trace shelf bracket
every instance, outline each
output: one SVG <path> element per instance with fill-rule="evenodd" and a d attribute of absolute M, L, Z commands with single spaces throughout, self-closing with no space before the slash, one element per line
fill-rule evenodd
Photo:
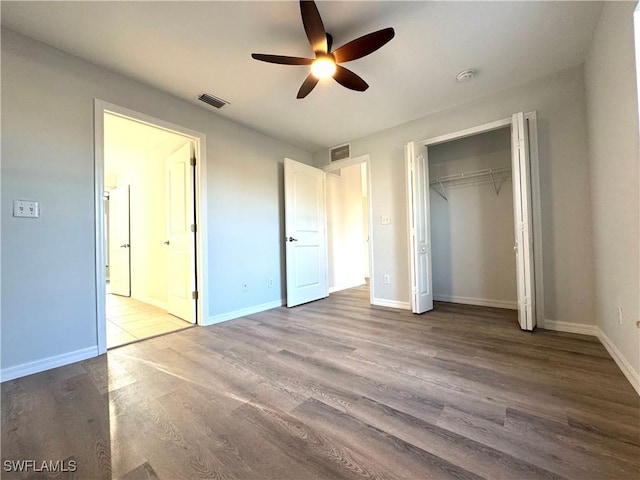
<path fill-rule="evenodd" d="M 497 196 L 499 193 L 500 188 L 497 186 L 496 185 L 495 178 L 493 172 L 493 170 L 490 170 L 490 174 L 494 189 L 496 193 Z"/>
<path fill-rule="evenodd" d="M 446 191 L 440 179 L 438 179 L 438 184 L 440 185 L 441 191 L 438 191 L 437 187 L 436 189 L 435 189 L 438 194 L 447 201 L 448 201 L 448 197 L 447 196 Z"/>

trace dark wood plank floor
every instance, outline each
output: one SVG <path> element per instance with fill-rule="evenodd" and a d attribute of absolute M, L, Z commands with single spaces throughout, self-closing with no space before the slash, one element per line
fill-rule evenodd
<path fill-rule="evenodd" d="M 564 478 L 569 479 L 640 479 L 640 399 L 596 338 L 547 331 L 521 332 L 513 311 L 439 303 L 433 312 L 418 316 L 406 312 L 369 306 L 366 287 L 333 294 L 330 298 L 293 309 L 280 308 L 206 328 L 194 328 L 112 350 L 108 355 L 2 384 L 2 478 L 247 479 L 438 479 L 461 478 L 514 479 Z M 7 461 L 21 460 L 76 462 L 77 472 L 7 472 Z"/>

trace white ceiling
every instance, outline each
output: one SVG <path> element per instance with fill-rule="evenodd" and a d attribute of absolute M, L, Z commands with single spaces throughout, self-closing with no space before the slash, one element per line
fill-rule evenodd
<path fill-rule="evenodd" d="M 89 61 L 137 79 L 216 112 L 221 115 L 313 152 L 326 147 L 337 145 L 509 87 L 582 63 L 601 10 L 601 2 L 483 2 L 317 1 L 327 31 L 333 34 L 335 47 L 364 34 L 389 26 L 395 27 L 396 37 L 387 45 L 367 57 L 345 64 L 369 83 L 370 88 L 364 93 L 347 90 L 331 79 L 322 81 L 306 99 L 296 100 L 296 95 L 309 67 L 272 65 L 250 59 L 251 52 L 309 57 L 313 56 L 302 26 L 297 2 L 140 1 L 136 2 L 66 2 L 2 1 L 2 25 Z M 205 91 L 232 103 L 220 111 L 205 106 L 195 98 Z M 480 72 L 471 83 L 457 84 L 455 74 L 470 67 Z"/>

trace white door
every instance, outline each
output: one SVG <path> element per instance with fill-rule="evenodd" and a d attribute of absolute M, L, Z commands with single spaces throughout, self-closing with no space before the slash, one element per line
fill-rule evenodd
<path fill-rule="evenodd" d="M 112 189 L 109 193 L 109 219 L 108 223 L 109 249 L 109 275 L 110 293 L 125 296 L 130 296 L 130 210 L 129 184 Z"/>
<path fill-rule="evenodd" d="M 535 281 L 533 246 L 533 228 L 530 153 L 529 132 L 528 125 L 523 113 L 513 114 L 512 127 L 512 165 L 514 206 L 515 244 L 514 249 L 516 256 L 518 317 L 521 328 L 525 330 L 532 330 L 536 326 Z"/>
<path fill-rule="evenodd" d="M 188 142 L 166 159 L 167 203 L 167 236 L 168 260 L 167 264 L 168 284 L 168 312 L 188 322 L 195 323 L 195 302 L 193 295 L 195 288 L 195 225 L 193 186 L 194 182 L 194 168 L 191 164 L 191 143 Z"/>
<path fill-rule="evenodd" d="M 409 251 L 411 282 L 411 307 L 413 313 L 423 313 L 433 309 L 432 272 L 430 228 L 429 177 L 427 147 L 411 142 L 405 146 L 409 232 Z"/>
<path fill-rule="evenodd" d="M 325 198 L 325 173 L 321 170 L 299 162 L 286 158 L 284 166 L 285 188 L 285 229 L 287 306 L 292 307 L 328 296 L 327 267 L 326 209 Z"/>

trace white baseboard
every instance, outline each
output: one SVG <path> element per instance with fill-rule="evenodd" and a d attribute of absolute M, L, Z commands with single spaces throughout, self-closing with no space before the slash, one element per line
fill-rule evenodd
<path fill-rule="evenodd" d="M 640 396 L 640 372 L 635 371 L 633 367 L 621 353 L 619 350 L 602 330 L 598 327 L 596 327 L 597 331 L 597 336 L 616 363 L 638 394 Z"/>
<path fill-rule="evenodd" d="M 544 328 L 549 330 L 558 331 L 569 333 L 581 334 L 586 335 L 597 336 L 598 327 L 594 325 L 590 325 L 568 322 L 545 319 Z"/>
<path fill-rule="evenodd" d="M 329 294 L 339 291 L 348 289 L 353 288 L 364 285 L 366 283 L 364 279 L 360 279 L 354 283 L 346 285 L 331 287 L 330 286 L 328 290 Z"/>
<path fill-rule="evenodd" d="M 54 368 L 66 365 L 90 358 L 98 356 L 98 350 L 97 346 L 91 347 L 55 356 L 2 369 L 0 372 L 0 381 L 3 382 L 14 379 L 37 373 Z"/>
<path fill-rule="evenodd" d="M 410 310 L 411 306 L 409 302 L 405 302 L 376 298 L 372 298 L 372 305 L 399 309 Z"/>
<path fill-rule="evenodd" d="M 133 296 L 132 294 L 132 298 L 141 302 L 154 306 L 163 310 L 167 310 L 168 306 L 167 302 L 163 302 L 158 300 L 151 297 L 137 296 Z"/>
<path fill-rule="evenodd" d="M 517 302 L 513 301 L 507 301 L 488 299 L 483 299 L 468 297 L 454 296 L 435 294 L 434 292 L 434 300 L 437 301 L 465 304 L 480 306 L 509 309 L 517 310 Z"/>
<path fill-rule="evenodd" d="M 258 313 L 285 305 L 287 303 L 283 299 L 270 302 L 229 312 L 208 317 L 202 325 L 207 326 L 242 317 L 253 314 Z"/>
<path fill-rule="evenodd" d="M 545 319 L 545 329 L 557 331 L 595 336 L 598 338 L 615 362 L 637 393 L 640 395 L 640 373 L 634 370 L 632 366 L 608 337 L 598 326 L 551 320 Z"/>

